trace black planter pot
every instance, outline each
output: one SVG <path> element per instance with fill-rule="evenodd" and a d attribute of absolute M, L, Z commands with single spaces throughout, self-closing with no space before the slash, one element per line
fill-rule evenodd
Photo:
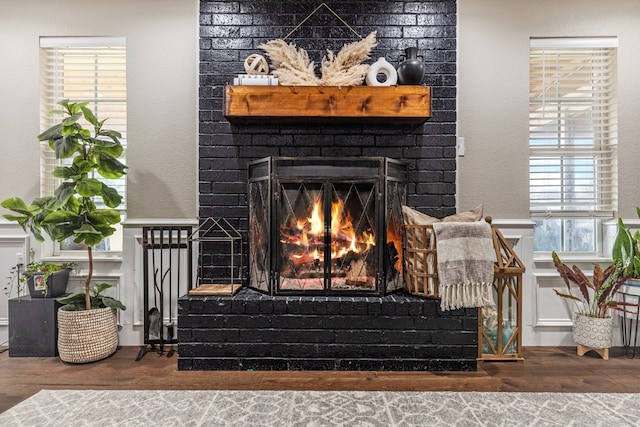
<path fill-rule="evenodd" d="M 29 277 L 27 283 L 31 298 L 56 298 L 65 295 L 69 276 L 71 269 L 67 267 L 67 269 L 60 270 L 53 273 L 47 278 L 46 288 L 43 283 L 44 277 L 44 273 L 37 273 Z"/>

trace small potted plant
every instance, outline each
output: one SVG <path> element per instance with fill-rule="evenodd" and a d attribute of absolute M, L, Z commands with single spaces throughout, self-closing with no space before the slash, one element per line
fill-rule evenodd
<path fill-rule="evenodd" d="M 21 264 L 17 264 L 10 269 L 7 285 L 5 287 L 5 294 L 10 297 L 13 292 L 14 286 L 16 286 L 16 294 L 18 298 L 22 297 L 27 289 L 31 298 L 56 298 L 65 294 L 71 269 L 75 268 L 76 264 L 72 262 L 65 262 L 60 264 L 56 264 L 44 261 L 32 261 L 24 266 Z"/>
<path fill-rule="evenodd" d="M 117 179 L 125 174 L 126 166 L 118 160 L 123 151 L 120 133 L 102 128 L 106 120 L 99 120 L 87 106 L 88 102 L 72 102 L 64 100 L 58 103 L 64 108 L 50 113 L 64 115 L 59 123 L 37 136 L 39 141 L 47 141 L 57 158 L 71 159 L 70 164 L 56 167 L 53 172 L 53 176 L 62 180 L 53 195 L 37 198 L 29 205 L 18 197 L 6 199 L 0 205 L 16 214 L 4 214 L 5 218 L 19 223 L 26 231 L 30 231 L 38 241 L 44 241 L 44 234 L 59 242 L 71 238 L 75 244 L 84 244 L 87 249 L 88 272 L 85 279 L 84 290 L 57 300 L 65 305 L 58 310 L 58 346 L 60 357 L 65 362 L 83 363 L 101 360 L 117 350 L 118 336 L 116 309 L 126 309 L 120 301 L 101 294 L 110 284 L 93 284 L 93 247 L 115 232 L 114 225 L 121 221 L 120 213 L 116 210 L 123 198 L 115 188 L 109 186 L 97 178 Z M 95 201 L 99 197 L 106 207 L 98 207 Z M 82 119 L 90 126 L 85 129 Z"/>
<path fill-rule="evenodd" d="M 616 300 L 616 294 L 627 279 L 624 268 L 619 261 L 604 269 L 598 264 L 594 264 L 593 279 L 589 280 L 579 267 L 574 264 L 571 268 L 562 262 L 554 250 L 552 257 L 555 266 L 567 287 L 567 293 L 554 289 L 557 295 L 575 302 L 573 338 L 578 345 L 591 349 L 609 349 L 612 344 L 613 319 L 610 315 L 610 310 L 626 311 L 626 307 L 638 305 Z M 573 284 L 579 290 L 576 294 Z"/>

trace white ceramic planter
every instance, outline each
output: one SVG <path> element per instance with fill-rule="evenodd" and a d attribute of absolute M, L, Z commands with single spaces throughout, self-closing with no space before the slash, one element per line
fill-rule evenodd
<path fill-rule="evenodd" d="M 586 347 L 597 349 L 603 349 L 612 347 L 613 317 L 602 318 L 598 318 L 581 315 L 576 313 L 575 315 L 573 329 L 573 338 L 576 343 Z"/>

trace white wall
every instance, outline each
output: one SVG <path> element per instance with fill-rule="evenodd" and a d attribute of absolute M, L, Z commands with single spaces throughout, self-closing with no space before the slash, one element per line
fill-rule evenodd
<path fill-rule="evenodd" d="M 458 203 L 463 209 L 484 202 L 485 213 L 509 225 L 508 234 L 512 234 L 518 242 L 517 251 L 528 269 L 525 276 L 523 315 L 525 345 L 571 345 L 570 326 L 571 309 L 552 292 L 563 285 L 548 258 L 534 258 L 532 248 L 533 225 L 528 217 L 528 53 L 530 37 L 594 36 L 617 36 L 619 40 L 618 59 L 619 109 L 619 214 L 630 224 L 638 225 L 634 207 L 640 204 L 637 186 L 640 181 L 640 150 L 638 146 L 640 104 L 637 99 L 640 89 L 638 45 L 640 47 L 640 0 L 612 0 L 605 2 L 595 0 L 458 0 L 458 135 L 465 138 L 466 151 L 464 157 L 458 157 Z M 591 270 L 589 261 L 607 262 L 603 260 L 567 260 L 566 263 L 582 261 L 587 272 Z M 615 228 L 609 226 L 607 233 L 615 233 Z"/>
<path fill-rule="evenodd" d="M 116 285 L 115 292 L 129 308 L 120 315 L 122 345 L 142 343 L 140 302 L 135 293 L 140 286 L 140 270 L 136 267 L 141 253 L 139 242 L 142 225 L 158 223 L 194 223 L 197 216 L 197 132 L 198 110 L 198 0 L 111 0 L 102 2 L 77 0 L 1 0 L 0 5 L 0 144 L 3 153 L 0 157 L 0 200 L 15 195 L 30 200 L 39 194 L 39 156 L 36 136 L 39 132 L 39 36 L 125 36 L 127 45 L 128 113 L 128 217 L 124 233 L 124 251 L 122 259 L 98 260 L 97 273 L 101 280 Z M 15 254 L 33 247 L 39 255 L 40 245 L 25 235 L 19 227 L 0 219 L 0 277 L 15 263 Z M 0 291 L 0 344 L 7 339 L 7 297 Z M 72 287 L 80 287 L 80 280 L 72 280 Z"/>

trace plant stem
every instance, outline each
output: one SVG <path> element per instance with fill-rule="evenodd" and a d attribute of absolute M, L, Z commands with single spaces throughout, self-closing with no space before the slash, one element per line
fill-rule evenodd
<path fill-rule="evenodd" d="M 89 287 L 92 278 L 93 270 L 93 263 L 92 246 L 87 246 L 88 256 L 88 260 L 89 268 L 87 276 L 85 282 L 85 288 L 84 286 L 85 294 L 85 298 L 86 310 L 91 310 L 91 301 Z"/>

